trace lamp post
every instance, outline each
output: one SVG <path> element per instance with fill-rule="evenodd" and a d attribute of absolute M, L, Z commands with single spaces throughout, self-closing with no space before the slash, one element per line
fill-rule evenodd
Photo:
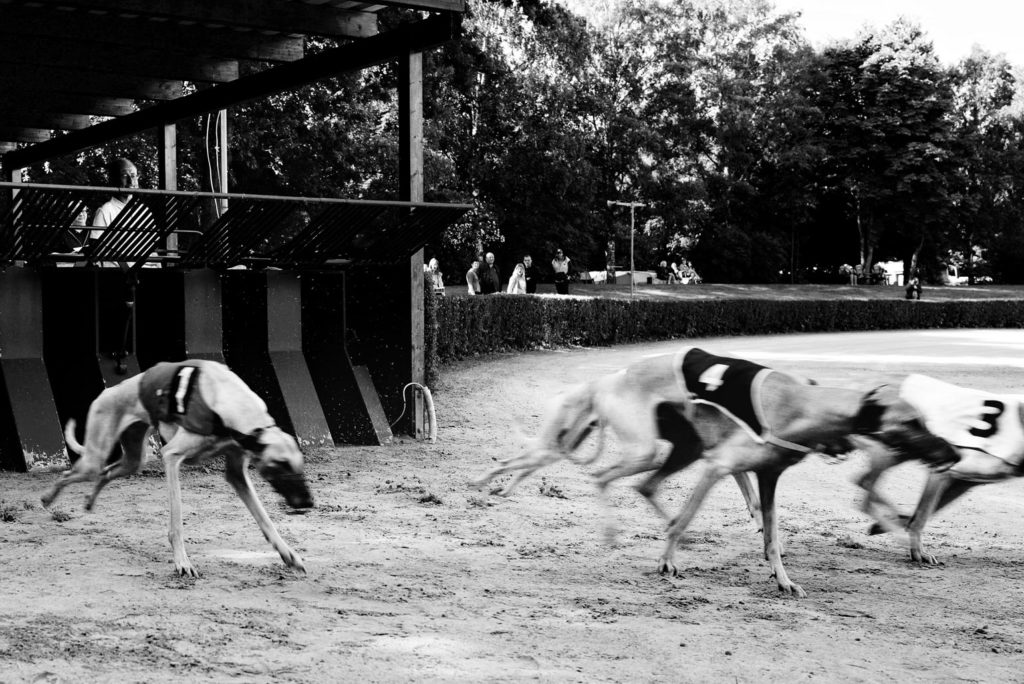
<path fill-rule="evenodd" d="M 626 206 L 630 207 L 631 226 L 630 239 L 630 286 L 631 284 L 630 295 L 632 300 L 634 296 L 635 286 L 634 246 L 635 222 L 635 209 L 638 207 L 645 207 L 646 204 L 638 202 L 625 202 L 608 200 L 606 206 Z"/>

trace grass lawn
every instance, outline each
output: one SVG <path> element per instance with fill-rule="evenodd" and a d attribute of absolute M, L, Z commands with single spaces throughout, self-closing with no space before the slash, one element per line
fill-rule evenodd
<path fill-rule="evenodd" d="M 636 299 L 655 300 L 724 298 L 785 299 L 836 299 L 853 300 L 902 299 L 905 293 L 902 286 L 869 285 L 853 286 L 848 285 L 788 284 L 754 285 L 726 284 L 702 284 L 698 285 L 636 285 L 633 295 Z M 939 301 L 953 300 L 1014 299 L 1024 299 L 1024 285 L 987 285 L 948 287 L 926 285 L 921 299 Z M 589 284 L 571 283 L 569 295 L 621 299 L 629 299 L 631 295 L 629 284 Z M 541 283 L 538 287 L 538 295 L 554 295 L 554 285 Z M 463 295 L 465 289 L 449 287 L 449 294 Z"/>

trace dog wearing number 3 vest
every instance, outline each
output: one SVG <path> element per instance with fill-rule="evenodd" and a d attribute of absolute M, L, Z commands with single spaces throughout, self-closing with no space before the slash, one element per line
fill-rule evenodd
<path fill-rule="evenodd" d="M 947 467 L 932 468 L 913 516 L 902 515 L 876 491 L 877 481 L 886 470 L 916 455 L 882 449 L 867 449 L 871 468 L 859 483 L 867 492 L 863 509 L 877 520 L 870 533 L 908 532 L 911 560 L 924 564 L 935 564 L 939 562 L 935 556 L 924 551 L 921 539 L 923 530 L 932 515 L 961 496 L 974 486 L 1024 475 L 1024 401 L 1021 396 L 996 394 L 962 387 L 922 375 L 914 374 L 906 377 L 898 386 L 898 394 L 922 414 L 927 428 L 950 444 L 959 458 Z"/>
<path fill-rule="evenodd" d="M 302 559 L 281 537 L 258 498 L 248 475 L 249 458 L 255 458 L 256 469 L 297 513 L 310 509 L 314 504 L 303 474 L 303 457 L 294 439 L 275 424 L 263 400 L 224 364 L 204 360 L 191 360 L 178 363 L 163 362 L 100 393 L 90 406 L 86 424 L 84 446 L 76 440 L 74 419 L 69 421 L 64 432 L 69 447 L 80 456 L 42 499 L 44 506 L 50 506 L 65 486 L 82 480 L 96 483 L 86 502 L 86 510 L 91 510 L 101 489 L 111 480 L 137 473 L 142 465 L 147 433 L 151 428 L 162 442 L 161 452 L 168 488 L 170 512 L 169 535 L 176 571 L 182 576 L 199 576 L 184 549 L 179 471 L 182 462 L 195 463 L 215 454 L 226 456 L 225 477 L 251 513 L 263 533 L 288 566 L 305 573 Z M 107 459 L 120 441 L 121 459 L 105 467 Z"/>

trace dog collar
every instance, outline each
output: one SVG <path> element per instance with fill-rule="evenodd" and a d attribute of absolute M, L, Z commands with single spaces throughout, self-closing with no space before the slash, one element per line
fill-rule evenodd
<path fill-rule="evenodd" d="M 272 423 L 270 426 L 257 428 L 249 433 L 243 433 L 236 431 L 231 431 L 231 435 L 238 444 L 248 451 L 259 454 L 268 446 L 260 441 L 260 436 L 267 430 L 276 426 Z"/>

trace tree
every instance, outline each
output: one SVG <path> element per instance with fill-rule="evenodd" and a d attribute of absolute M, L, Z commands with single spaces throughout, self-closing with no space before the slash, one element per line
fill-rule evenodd
<path fill-rule="evenodd" d="M 881 31 L 865 31 L 855 42 L 827 48 L 814 98 L 824 117 L 820 138 L 826 157 L 824 190 L 841 200 L 843 222 L 855 227 L 859 248 L 857 262 L 868 269 L 883 238 L 889 238 L 888 248 L 901 254 L 907 262 L 906 272 L 916 271 L 916 260 L 926 242 L 941 234 L 950 205 L 947 187 L 952 164 L 952 134 L 948 115 L 951 105 L 951 92 L 947 78 L 920 27 L 901 19 Z"/>

